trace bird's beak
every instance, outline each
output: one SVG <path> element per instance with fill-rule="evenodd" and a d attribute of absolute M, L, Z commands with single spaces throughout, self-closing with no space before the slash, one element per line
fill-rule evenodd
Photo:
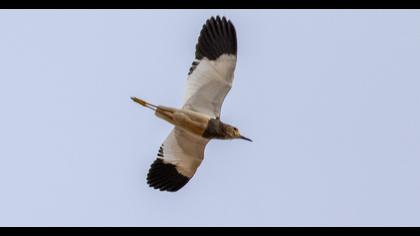
<path fill-rule="evenodd" d="M 241 135 L 240 138 L 248 141 L 252 142 L 252 140 L 248 138 Z"/>

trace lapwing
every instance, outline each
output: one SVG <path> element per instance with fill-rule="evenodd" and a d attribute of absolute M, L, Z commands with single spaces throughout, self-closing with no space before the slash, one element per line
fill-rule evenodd
<path fill-rule="evenodd" d="M 193 176 L 203 160 L 205 147 L 211 139 L 237 139 L 252 140 L 241 135 L 237 128 L 220 120 L 221 105 L 232 86 L 237 57 L 237 38 L 235 28 L 231 21 L 219 16 L 208 19 L 201 29 L 195 51 L 195 58 L 188 72 L 187 85 L 184 101 L 184 105 L 180 109 L 152 104 L 136 97 L 130 97 L 133 101 L 153 110 L 156 116 L 170 123 L 175 126 L 168 136 L 160 146 L 156 159 L 150 167 L 147 177 L 147 182 L 149 186 L 162 191 L 175 192 L 182 188 Z"/>

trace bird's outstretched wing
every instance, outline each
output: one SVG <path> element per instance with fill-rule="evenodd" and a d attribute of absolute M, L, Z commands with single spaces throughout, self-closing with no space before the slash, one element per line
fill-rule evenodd
<path fill-rule="evenodd" d="M 157 158 L 150 167 L 147 179 L 149 186 L 162 191 L 166 191 L 175 192 L 182 188 L 192 177 L 201 163 L 204 157 L 204 149 L 209 140 L 198 136 L 186 131 L 181 128 L 175 127 L 160 147 L 157 156 Z"/>
<path fill-rule="evenodd" d="M 229 91 L 232 85 L 236 63 L 237 45 L 236 31 L 232 23 L 224 17 L 217 16 L 216 18 L 212 17 L 207 20 L 200 33 L 196 47 L 195 58 L 189 71 L 186 91 L 183 108 L 203 113 L 215 118 L 220 117 L 220 110 L 225 97 Z"/>

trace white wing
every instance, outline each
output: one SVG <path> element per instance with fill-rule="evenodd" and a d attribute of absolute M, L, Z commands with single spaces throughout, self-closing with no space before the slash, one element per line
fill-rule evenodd
<path fill-rule="evenodd" d="M 187 88 L 184 100 L 184 104 L 183 108 L 203 113 L 208 115 L 213 118 L 220 117 L 220 110 L 225 97 L 229 91 L 232 85 L 236 63 L 237 45 L 236 32 L 233 24 L 224 17 L 223 18 L 217 17 L 218 18 L 211 17 L 203 26 L 196 46 L 195 59 L 190 69 L 187 84 Z"/>
<path fill-rule="evenodd" d="M 160 147 L 157 158 L 151 166 L 147 178 L 148 185 L 162 191 L 176 191 L 183 187 L 192 177 L 201 163 L 204 157 L 204 149 L 209 140 L 193 134 L 178 127 L 175 127 Z"/>

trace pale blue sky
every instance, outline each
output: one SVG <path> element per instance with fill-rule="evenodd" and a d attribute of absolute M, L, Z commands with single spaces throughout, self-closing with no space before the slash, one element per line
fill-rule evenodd
<path fill-rule="evenodd" d="M 0 226 L 420 226 L 420 10 L 71 10 L 1 10 L 0 18 Z M 254 141 L 211 141 L 207 147 L 204 161 L 194 177 L 183 189 L 175 193 L 160 192 L 148 187 L 145 178 L 161 143 L 172 127 L 129 99 L 134 95 L 165 106 L 181 106 L 188 69 L 193 59 L 196 40 L 203 24 L 209 16 L 223 14 L 234 22 L 238 37 L 238 57 L 234 85 L 222 108 L 222 120 L 237 126 Z"/>

